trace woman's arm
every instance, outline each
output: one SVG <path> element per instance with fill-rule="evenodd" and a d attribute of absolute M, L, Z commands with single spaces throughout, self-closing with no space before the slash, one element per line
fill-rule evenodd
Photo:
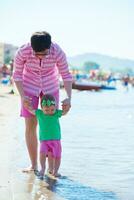
<path fill-rule="evenodd" d="M 21 98 L 25 97 L 24 96 L 24 92 L 22 84 L 22 81 L 15 81 L 15 84 L 19 93 Z"/>
<path fill-rule="evenodd" d="M 67 98 L 71 101 L 72 89 L 72 81 L 64 81 L 64 87 L 67 94 Z"/>
<path fill-rule="evenodd" d="M 63 113 L 65 114 L 70 110 L 71 106 L 71 101 L 72 87 L 72 81 L 64 81 L 64 87 L 67 94 L 67 98 L 62 101 L 62 105 Z"/>
<path fill-rule="evenodd" d="M 16 86 L 21 98 L 23 104 L 28 104 L 30 107 L 31 101 L 31 99 L 24 94 L 23 83 L 23 75 L 24 65 L 26 61 L 26 57 L 25 48 L 27 48 L 27 46 L 22 46 L 24 47 L 19 48 L 17 52 L 16 53 L 14 60 L 13 67 L 14 65 L 13 70 L 14 68 L 13 73 L 13 78 Z"/>
<path fill-rule="evenodd" d="M 67 98 L 62 101 L 62 108 L 66 114 L 68 112 L 71 106 L 71 101 L 72 85 L 72 79 L 73 81 L 71 73 L 70 74 L 69 69 L 65 53 L 63 52 L 61 48 L 57 45 L 57 67 L 59 71 L 59 72 L 61 75 L 63 80 L 64 86 L 67 96 Z"/>
<path fill-rule="evenodd" d="M 29 106 L 31 106 L 31 101 L 32 99 L 24 94 L 23 86 L 22 85 L 22 81 L 15 81 L 16 86 L 21 98 L 22 102 L 24 106 L 24 107 Z"/>

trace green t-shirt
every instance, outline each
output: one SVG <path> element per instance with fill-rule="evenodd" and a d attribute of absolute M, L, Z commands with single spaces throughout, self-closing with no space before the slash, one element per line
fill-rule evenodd
<path fill-rule="evenodd" d="M 37 119 L 39 123 L 39 138 L 41 141 L 44 140 L 60 140 L 61 138 L 61 133 L 59 119 L 62 115 L 62 110 L 56 110 L 54 114 L 52 115 L 48 115 L 44 114 L 42 110 L 38 109 L 35 112 Z"/>

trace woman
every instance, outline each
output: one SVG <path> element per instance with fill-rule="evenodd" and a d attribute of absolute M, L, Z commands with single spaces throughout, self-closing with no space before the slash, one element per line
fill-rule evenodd
<path fill-rule="evenodd" d="M 67 62 L 65 54 L 59 46 L 51 41 L 51 37 L 49 33 L 45 32 L 35 32 L 31 37 L 31 42 L 26 44 L 19 48 L 16 54 L 14 61 L 14 69 L 13 78 L 21 98 L 21 116 L 25 118 L 25 132 L 26 142 L 31 162 L 31 166 L 25 169 L 26 172 L 37 169 L 37 139 L 36 132 L 37 122 L 36 117 L 27 110 L 24 105 L 32 105 L 34 109 L 37 109 L 38 107 L 39 98 L 44 94 L 50 93 L 56 98 L 57 109 L 59 104 L 59 74 L 61 75 L 63 80 L 64 86 L 67 96 L 67 98 L 62 101 L 62 108 L 64 113 L 68 112 L 71 106 L 71 100 L 72 80 L 72 76 L 69 71 Z"/>

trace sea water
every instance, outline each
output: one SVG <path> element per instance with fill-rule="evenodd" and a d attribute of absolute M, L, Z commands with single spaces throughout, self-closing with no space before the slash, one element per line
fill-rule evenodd
<path fill-rule="evenodd" d="M 133 191 L 134 183 L 134 89 L 126 90 L 124 88 L 120 88 L 111 92 L 107 90 L 98 92 L 82 91 L 82 92 L 74 90 L 72 97 L 72 106 L 69 113 L 61 118 L 62 140 L 62 161 L 60 169 L 62 176 L 56 183 L 51 185 L 50 190 L 64 199 L 75 200 L 134 200 L 134 189 Z M 21 167 L 28 163 L 27 154 L 25 147 L 24 134 L 24 123 L 22 119 L 20 119 L 16 112 L 10 123 L 11 129 L 15 128 L 13 136 L 17 146 L 11 148 L 17 148 L 17 151 L 13 151 L 14 160 L 12 160 L 13 168 Z M 64 95 L 61 90 L 61 100 Z M 15 158 L 19 162 L 15 163 Z"/>

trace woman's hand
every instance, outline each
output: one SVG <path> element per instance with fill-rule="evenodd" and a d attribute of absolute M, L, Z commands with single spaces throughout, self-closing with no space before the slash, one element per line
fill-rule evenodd
<path fill-rule="evenodd" d="M 27 109 L 31 107 L 32 100 L 33 99 L 27 96 L 23 96 L 22 98 L 22 102 L 25 108 L 27 108 Z"/>
<path fill-rule="evenodd" d="M 71 106 L 71 102 L 70 98 L 67 98 L 62 101 L 62 106 L 63 114 L 65 114 L 70 110 Z"/>

